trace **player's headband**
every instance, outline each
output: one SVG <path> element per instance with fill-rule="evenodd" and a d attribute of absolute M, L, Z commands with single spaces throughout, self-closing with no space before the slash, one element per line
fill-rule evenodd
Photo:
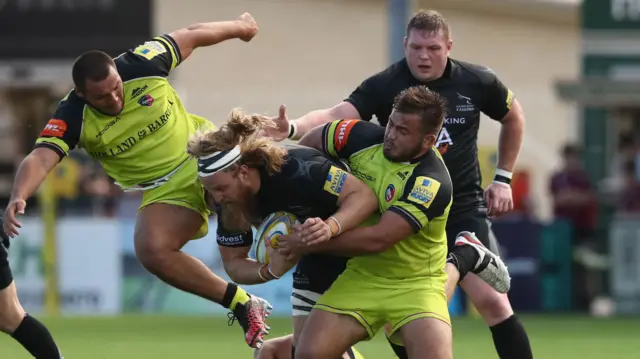
<path fill-rule="evenodd" d="M 236 146 L 229 150 L 219 151 L 209 155 L 198 157 L 198 173 L 200 177 L 207 177 L 227 168 L 238 161 L 241 157 L 241 153 L 240 146 Z"/>

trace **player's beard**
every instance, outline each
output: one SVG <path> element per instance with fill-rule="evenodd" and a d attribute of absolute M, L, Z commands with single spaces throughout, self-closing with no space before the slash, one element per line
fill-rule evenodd
<path fill-rule="evenodd" d="M 245 232 L 250 231 L 253 224 L 252 210 L 253 206 L 252 195 L 250 191 L 246 191 L 244 196 L 241 200 L 237 201 L 228 202 L 221 204 L 222 208 L 222 213 L 221 220 L 223 225 L 227 230 L 239 232 Z"/>
<path fill-rule="evenodd" d="M 251 230 L 252 224 L 251 215 L 247 205 L 239 202 L 235 202 L 231 203 L 226 203 L 221 205 L 222 208 L 221 219 L 223 226 L 228 230 L 236 232 L 246 232 Z"/>
<path fill-rule="evenodd" d="M 383 153 L 387 159 L 393 162 L 408 162 L 417 157 L 422 151 L 423 147 L 419 145 L 413 148 L 393 148 L 397 151 L 393 151 L 383 146 Z"/>

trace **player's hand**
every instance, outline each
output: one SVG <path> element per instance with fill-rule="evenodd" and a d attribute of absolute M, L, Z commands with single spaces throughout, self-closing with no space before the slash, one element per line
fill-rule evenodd
<path fill-rule="evenodd" d="M 21 223 L 17 219 L 17 215 L 23 215 L 26 207 L 26 203 L 25 200 L 19 199 L 11 199 L 4 213 L 3 220 L 3 230 L 9 237 L 13 238 L 19 234 L 19 228 L 21 228 Z"/>
<path fill-rule="evenodd" d="M 509 212 L 513 210 L 513 204 L 512 191 L 510 185 L 496 182 L 492 182 L 487 188 L 484 193 L 484 199 L 488 207 L 488 216 L 498 216 Z"/>
<path fill-rule="evenodd" d="M 319 218 L 308 218 L 303 224 L 296 228 L 294 226 L 294 231 L 299 232 L 303 243 L 305 243 L 310 246 L 322 243 L 327 241 L 332 238 L 332 234 L 331 227 L 325 222 Z"/>
<path fill-rule="evenodd" d="M 269 137 L 276 141 L 281 141 L 288 138 L 290 128 L 290 124 L 286 114 L 286 109 L 285 105 L 281 105 L 279 109 L 279 115 L 274 117 L 270 117 L 269 120 L 273 122 L 275 126 L 273 127 L 263 128 L 259 135 L 265 137 Z"/>
<path fill-rule="evenodd" d="M 242 41 L 249 42 L 258 32 L 258 27 L 257 23 L 251 14 L 246 12 L 238 17 L 238 20 L 244 25 L 244 29 L 243 34 L 239 37 Z"/>
<path fill-rule="evenodd" d="M 308 249 L 306 243 L 304 243 L 298 233 L 294 233 L 278 237 L 278 251 L 284 255 L 288 256 L 297 255 L 301 255 L 305 254 Z"/>
<path fill-rule="evenodd" d="M 294 267 L 298 261 L 299 256 L 293 255 L 287 255 L 281 252 L 280 249 L 275 249 L 268 245 L 266 251 L 269 258 L 270 272 L 277 277 L 281 277 Z"/>

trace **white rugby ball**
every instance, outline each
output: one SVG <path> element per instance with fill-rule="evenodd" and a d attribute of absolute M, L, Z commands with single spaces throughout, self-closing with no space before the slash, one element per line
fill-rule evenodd
<path fill-rule="evenodd" d="M 254 242 L 255 250 L 255 259 L 260 263 L 266 264 L 269 263 L 269 258 L 266 250 L 268 246 L 277 249 L 278 245 L 278 237 L 289 234 L 291 233 L 293 225 L 300 223 L 296 216 L 287 212 L 279 211 L 268 215 L 257 229 Z"/>

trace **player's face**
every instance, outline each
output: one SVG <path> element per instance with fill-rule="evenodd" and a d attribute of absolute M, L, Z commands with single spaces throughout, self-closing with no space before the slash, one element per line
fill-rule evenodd
<path fill-rule="evenodd" d="M 206 189 L 213 195 L 215 202 L 219 204 L 222 208 L 222 213 L 221 220 L 226 229 L 237 231 L 245 231 L 251 229 L 251 214 L 249 210 L 251 207 L 251 203 L 254 194 L 246 166 L 240 166 L 236 170 L 219 172 L 209 177 L 201 178 L 201 182 Z"/>
<path fill-rule="evenodd" d="M 452 41 L 446 38 L 442 30 L 435 32 L 420 31 L 415 29 L 410 31 L 408 36 L 404 40 L 405 56 L 410 70 L 414 77 L 422 82 L 426 82 L 435 80 L 442 76 L 446 67 L 447 61 L 452 45 Z"/>
<path fill-rule="evenodd" d="M 387 124 L 385 133 L 383 151 L 386 158 L 394 162 L 405 162 L 409 161 L 425 152 L 425 148 L 429 148 L 425 140 L 421 126 L 421 116 L 414 114 L 404 114 L 394 110 L 391 115 Z"/>
<path fill-rule="evenodd" d="M 201 179 L 203 186 L 213 195 L 215 202 L 224 205 L 244 205 L 248 203 L 252 197 L 252 192 L 247 180 L 247 176 L 244 175 L 244 169 L 242 167 L 232 171 L 222 171 Z"/>
<path fill-rule="evenodd" d="M 124 101 L 123 84 L 120 76 L 114 67 L 110 67 L 110 73 L 103 81 L 95 81 L 87 80 L 85 92 L 81 94 L 90 105 L 99 111 L 107 115 L 116 116 L 121 112 L 124 106 Z"/>

